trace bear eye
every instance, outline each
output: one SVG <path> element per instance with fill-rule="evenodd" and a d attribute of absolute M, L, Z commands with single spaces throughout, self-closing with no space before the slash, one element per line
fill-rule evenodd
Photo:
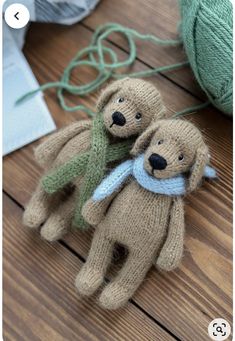
<path fill-rule="evenodd" d="M 135 117 L 137 121 L 140 121 L 142 117 L 142 114 L 138 112 Z"/>
<path fill-rule="evenodd" d="M 184 159 L 184 155 L 182 154 L 180 154 L 178 158 L 179 161 L 182 161 Z"/>
<path fill-rule="evenodd" d="M 159 145 L 163 144 L 163 139 L 157 141 L 157 145 Z"/>
<path fill-rule="evenodd" d="M 124 102 L 124 98 L 122 97 L 121 97 L 117 99 L 117 103 L 121 103 Z"/>

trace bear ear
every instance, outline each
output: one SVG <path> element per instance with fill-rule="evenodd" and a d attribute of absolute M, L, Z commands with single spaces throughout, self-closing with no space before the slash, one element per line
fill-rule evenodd
<path fill-rule="evenodd" d="M 114 82 L 105 89 L 101 94 L 99 98 L 96 106 L 97 112 L 102 112 L 104 108 L 109 101 L 112 96 L 121 89 L 123 88 L 125 82 L 127 82 L 130 78 L 127 77 L 120 80 Z"/>
<path fill-rule="evenodd" d="M 160 126 L 160 122 L 158 122 L 150 125 L 137 139 L 131 151 L 130 152 L 131 155 L 135 156 L 144 151 L 145 149 L 149 144 L 153 136 Z"/>
<path fill-rule="evenodd" d="M 188 184 L 187 191 L 190 192 L 194 191 L 198 186 L 204 174 L 204 171 L 205 167 L 209 161 L 209 153 L 208 149 L 206 145 L 203 146 L 198 148 L 196 155 L 195 162 L 190 173 L 189 179 L 188 180 Z"/>
<path fill-rule="evenodd" d="M 167 117 L 167 109 L 163 103 L 161 101 L 160 104 L 156 111 L 156 112 L 153 118 L 152 123 L 157 122 L 157 120 L 162 119 L 166 119 Z"/>

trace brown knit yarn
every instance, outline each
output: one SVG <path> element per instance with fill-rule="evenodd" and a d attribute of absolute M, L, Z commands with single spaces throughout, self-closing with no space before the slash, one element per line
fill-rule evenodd
<path fill-rule="evenodd" d="M 71 215 L 73 218 L 74 205 L 66 206 L 66 209 L 71 211 L 69 216 L 68 212 L 65 215 L 63 210 L 65 205 L 64 201 L 69 200 L 70 195 L 65 196 L 63 192 L 51 194 L 46 193 L 42 187 L 40 181 L 28 204 L 23 215 L 23 221 L 24 225 L 34 229 L 38 228 L 43 223 L 45 223 L 46 227 L 41 229 L 41 236 L 49 241 L 54 241 L 60 238 L 71 227 Z M 54 160 L 53 148 L 50 155 L 46 152 L 46 157 L 47 159 L 51 158 L 52 163 L 46 164 L 47 166 L 46 171 L 57 167 L 67 161 L 73 156 L 77 155 L 78 151 L 83 152 L 89 148 L 90 144 L 90 130 L 86 130 L 70 139 L 71 126 L 67 126 L 69 139 L 65 145 L 61 147 L 61 150 Z M 56 148 L 56 140 L 62 141 L 60 133 L 62 133 L 64 139 L 66 128 L 54 134 L 47 140 L 38 147 L 40 151 L 40 155 L 43 156 L 43 145 L 45 146 L 45 150 L 48 151 L 47 146 L 50 145 L 50 139 Z M 56 214 L 59 220 L 59 215 L 64 221 L 62 226 L 56 226 L 54 223 L 50 225 L 50 215 L 53 215 Z M 81 179 L 76 179 L 75 190 L 73 197 L 75 199 Z M 40 157 L 40 166 L 43 162 L 41 157 Z M 35 153 L 38 158 L 37 148 Z M 68 216 L 70 217 L 65 221 Z"/>
<path fill-rule="evenodd" d="M 76 195 L 77 194 L 73 193 L 65 199 L 67 200 L 62 200 L 60 203 L 60 210 L 57 209 L 59 208 L 52 209 L 50 214 L 48 218 L 44 224 L 40 232 L 42 237 L 43 238 L 47 240 L 52 242 L 63 237 L 63 236 L 68 227 L 72 224 L 73 215 L 75 208 L 76 199 Z"/>
<path fill-rule="evenodd" d="M 105 89 L 98 100 L 97 106 L 97 110 L 103 113 L 105 126 L 112 142 L 117 142 L 122 139 L 142 133 L 151 122 L 165 116 L 165 109 L 158 91 L 151 83 L 138 79 L 126 78 L 113 83 Z M 56 193 L 52 195 L 47 194 L 39 184 L 29 203 L 26 208 L 23 218 L 24 225 L 34 228 L 38 228 L 42 223 L 46 223 L 41 230 L 41 235 L 49 241 L 55 241 L 68 231 L 71 225 L 71 218 L 74 214 L 74 205 L 71 201 L 78 197 L 79 189 L 82 179 L 78 178 L 74 181 L 75 187 L 75 191 L 73 195 L 73 199 L 67 198 L 71 204 L 66 204 L 65 200 L 61 200 L 61 193 Z M 73 157 L 85 151 L 89 150 L 91 141 L 91 120 L 76 122 L 61 130 L 52 135 L 35 150 L 35 157 L 39 164 L 48 172 L 67 162 Z M 121 126 L 113 123 L 112 116 L 114 112 L 121 112 L 125 118 L 125 124 Z M 137 114 L 141 114 L 136 117 Z"/>
<path fill-rule="evenodd" d="M 179 265 L 183 252 L 184 230 L 184 212 L 182 198 L 157 194 L 149 191 L 140 186 L 134 179 L 130 178 L 122 189 L 100 202 L 89 200 L 83 207 L 83 216 L 89 223 L 97 225 L 88 258 L 85 264 L 76 279 L 76 287 L 81 295 L 90 295 L 96 291 L 103 281 L 108 266 L 111 260 L 112 251 L 115 243 L 120 243 L 128 248 L 129 254 L 126 262 L 117 276 L 103 291 L 99 299 L 100 305 L 108 309 L 115 309 L 121 307 L 130 298 L 141 283 L 152 264 L 156 265 L 160 270 L 171 271 Z M 189 172 L 188 187 L 189 192 L 198 186 L 202 176 L 201 170 L 208 161 L 208 150 L 198 129 L 192 124 L 187 121 L 177 120 L 160 120 L 148 128 L 137 140 L 131 152 L 136 155 L 146 149 L 144 167 L 148 173 L 157 178 L 168 178 L 184 172 Z M 161 170 L 152 169 L 148 157 L 154 153 L 160 155 L 166 160 L 167 166 Z"/>
<path fill-rule="evenodd" d="M 152 84 L 141 79 L 136 79 L 126 78 L 120 81 L 114 82 L 108 89 L 108 95 L 105 91 L 98 102 L 97 111 L 102 111 L 104 116 L 104 124 L 113 136 L 124 137 L 126 138 L 130 136 L 142 133 L 149 125 L 152 122 L 165 117 L 166 109 L 162 102 L 161 96 L 158 90 Z M 113 125 L 110 129 L 112 122 L 112 117 L 111 113 L 116 111 L 125 113 L 126 123 L 124 126 Z M 140 119 L 135 118 L 138 113 L 142 115 Z M 107 102 L 111 93 L 112 93 L 111 101 Z M 123 98 L 123 103 L 118 101 Z M 118 83 L 118 86 L 115 84 Z"/>
<path fill-rule="evenodd" d="M 187 191 L 189 192 L 194 190 L 197 188 L 198 184 L 202 177 L 205 165 L 209 162 L 209 153 L 208 148 L 205 144 L 201 133 L 193 124 L 185 120 L 160 120 L 150 126 L 137 140 L 131 152 L 132 155 L 136 155 L 145 149 L 148 144 L 149 146 L 145 154 L 145 168 L 151 175 L 152 169 L 148 159 L 152 153 L 163 155 L 167 162 L 167 167 L 164 171 L 155 170 L 154 175 L 158 178 L 164 178 L 171 177 L 177 174 L 185 172 L 189 169 L 189 164 L 193 164 L 193 160 L 195 160 L 189 181 Z M 182 160 L 179 159 L 183 156 Z"/>
<path fill-rule="evenodd" d="M 85 131 L 91 129 L 92 123 L 90 120 L 84 120 L 77 122 L 75 122 L 48 137 L 46 140 L 35 149 L 35 158 L 39 165 L 45 169 L 49 168 L 54 162 L 64 146 L 71 139 Z"/>

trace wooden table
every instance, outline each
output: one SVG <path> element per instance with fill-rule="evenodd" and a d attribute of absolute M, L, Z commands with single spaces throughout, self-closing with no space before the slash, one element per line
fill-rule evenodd
<path fill-rule="evenodd" d="M 223 317 L 231 323 L 232 317 L 232 121 L 212 106 L 189 117 L 202 130 L 210 148 L 213 166 L 218 170 L 219 180 L 212 183 L 206 183 L 200 191 L 186 199 L 186 229 L 184 258 L 181 267 L 172 273 L 159 273 L 153 268 L 130 302 L 125 308 L 115 312 L 104 311 L 97 306 L 94 298 L 84 300 L 78 297 L 74 287 L 74 279 L 87 255 L 93 232 L 82 233 L 78 231 L 67 236 L 62 240 L 52 245 L 40 240 L 38 234 L 23 228 L 21 220 L 24 207 L 31 195 L 42 172 L 33 159 L 33 149 L 40 141 L 31 144 L 15 152 L 4 158 L 4 340 L 55 341 L 66 340 L 196 340 L 208 340 L 207 329 L 209 322 L 216 317 Z M 59 79 L 61 73 L 78 49 L 88 45 L 94 30 L 98 25 L 109 21 L 121 23 L 144 33 L 152 33 L 163 38 L 177 38 L 177 24 L 179 20 L 176 0 L 131 0 L 123 0 L 115 1 L 103 0 L 92 14 L 81 23 L 69 27 L 56 25 L 32 24 L 28 33 L 24 52 L 40 84 Z M 164 73 L 150 79 L 160 90 L 170 114 L 174 112 L 205 101 L 205 97 L 197 85 L 190 69 L 186 67 L 177 71 Z M 138 43 L 138 60 L 132 70 L 142 70 L 186 60 L 182 47 L 160 47 Z M 66 113 L 58 106 L 54 90 L 45 93 L 45 99 L 58 127 L 86 117 L 82 112 Z M 74 73 L 73 78 L 74 83 L 85 83 L 95 75 L 90 69 L 84 68 Z M 126 42 L 115 36 L 110 38 L 110 43 L 121 57 L 125 58 L 127 49 Z M 80 99 L 68 95 L 68 101 L 70 105 L 80 102 L 93 109 L 97 97 L 97 93 L 86 98 Z"/>

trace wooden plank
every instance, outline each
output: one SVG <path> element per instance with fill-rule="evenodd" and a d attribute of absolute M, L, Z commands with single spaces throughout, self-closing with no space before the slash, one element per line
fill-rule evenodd
<path fill-rule="evenodd" d="M 231 297 L 232 293 L 231 284 L 232 281 L 231 276 L 232 271 L 231 256 L 232 241 L 231 236 L 232 231 L 231 226 L 231 211 L 209 192 L 212 186 L 206 185 L 209 194 L 205 191 L 200 192 L 196 201 L 194 197 L 189 203 L 186 210 L 186 223 L 187 227 L 186 240 L 186 249 L 183 263 L 179 270 L 168 274 L 163 274 L 157 273 L 153 268 L 134 298 L 138 304 L 183 340 L 190 340 L 192 330 L 200 335 L 200 340 L 207 340 L 206 327 L 210 320 L 217 316 L 222 316 L 231 322 Z M 84 257 L 86 257 L 91 240 L 92 232 L 84 233 L 77 231 L 65 238 L 66 243 Z M 219 213 L 224 210 L 227 212 L 224 217 Z M 215 206 L 216 204 L 217 210 L 210 208 Z M 25 174 L 25 183 L 27 183 L 27 177 Z"/>
<path fill-rule="evenodd" d="M 123 0 L 116 1 L 102 0 L 91 15 L 82 21 L 85 25 L 93 30 L 107 22 L 114 22 L 134 29 L 143 34 L 152 34 L 163 39 L 179 39 L 178 27 L 180 20 L 180 15 L 178 1 L 172 0 L 148 0 L 144 1 L 138 0 L 135 1 Z M 155 46 L 151 43 L 141 41 L 137 41 L 137 46 L 138 58 L 147 65 L 153 68 L 160 66 L 172 64 L 187 60 L 187 57 L 182 46 L 174 47 Z M 164 72 L 164 75 L 200 98 L 205 99 L 205 96 L 199 87 L 191 70 L 188 66 L 176 71 Z M 128 43 L 118 35 L 113 34 L 108 38 L 119 46 L 128 51 Z"/>
<path fill-rule="evenodd" d="M 4 340 L 21 341 L 43 340 L 41 341 L 55 340 L 59 341 L 66 340 L 133 340 L 161 340 L 170 341 L 175 339 L 162 329 L 135 306 L 130 303 L 127 308 L 116 312 L 104 311 L 96 305 L 94 299 L 81 300 L 76 294 L 74 286 L 74 276 L 79 270 L 82 264 L 80 260 L 60 244 L 52 245 L 40 243 L 36 235 L 31 234 L 21 228 L 21 222 L 22 210 L 12 201 L 8 197 L 4 196 L 4 275 L 3 315 L 4 331 Z"/>
<path fill-rule="evenodd" d="M 217 155 L 220 177 L 220 182 L 205 185 L 204 189 L 187 200 L 186 213 L 186 248 L 184 260 L 180 269 L 170 274 L 159 274 L 153 269 L 134 298 L 138 304 L 183 340 L 189 340 L 192 330 L 199 335 L 201 340 L 207 339 L 206 327 L 210 320 L 217 316 L 222 316 L 231 321 L 231 298 L 232 292 L 231 285 L 232 281 L 231 277 L 232 269 L 231 259 L 232 249 L 232 213 L 230 193 L 231 185 L 230 170 L 224 179 L 223 174 L 227 167 L 230 168 L 231 156 L 225 157 L 226 151 L 222 151 Z M 4 165 L 4 186 L 8 192 L 23 204 L 29 199 L 30 193 L 36 185 L 37 180 L 40 173 L 32 158 L 32 145 L 6 158 Z M 92 236 L 91 232 L 87 233 L 82 233 L 78 231 L 65 238 L 67 244 L 84 257 L 86 257 Z M 220 138 L 223 140 L 223 133 Z M 184 323 L 189 327 L 185 328 Z M 219 161 L 224 158 L 224 162 Z"/>
<path fill-rule="evenodd" d="M 203 340 L 207 340 L 207 326 L 211 319 L 218 316 L 226 317 L 231 322 L 231 262 L 232 228 L 231 224 L 232 208 L 232 164 L 232 129 L 230 120 L 222 116 L 218 111 L 211 109 L 199 113 L 191 118 L 203 131 L 211 150 L 212 160 L 220 176 L 220 181 L 212 184 L 206 184 L 203 190 L 187 199 L 186 218 L 187 225 L 185 258 L 180 269 L 170 274 L 159 274 L 153 269 L 134 298 L 137 303 L 183 340 L 191 340 L 192 332 Z M 27 54 L 30 61 L 41 82 L 49 81 L 52 76 L 56 77 L 63 68 L 71 51 L 76 50 L 75 35 L 79 34 L 79 42 L 85 42 L 89 33 L 77 24 L 75 29 L 62 30 L 58 27 L 53 26 L 48 34 L 45 29 L 36 31 L 36 37 L 40 39 L 39 49 L 35 41 L 31 49 L 27 48 Z M 33 160 L 32 153 L 33 144 L 6 157 L 4 163 L 4 189 L 23 205 L 27 202 L 39 176 L 40 170 Z M 195 104 L 195 99 L 159 75 L 152 80 L 157 84 L 167 104 L 175 110 L 179 110 L 183 107 Z M 85 233 L 77 232 L 67 237 L 66 242 L 79 253 L 85 257 L 89 248 L 91 233 Z M 59 125 L 81 117 L 79 113 L 64 115 L 62 111 L 53 113 Z M 59 54 L 65 39 L 68 46 L 70 46 L 69 53 Z M 76 79 L 83 80 L 92 75 L 85 69 Z M 49 103 L 53 111 L 58 110 L 53 97 L 47 96 Z M 51 41 L 50 48 L 46 42 L 44 36 Z M 143 67 L 139 62 L 134 68 L 139 69 Z M 61 32 L 63 39 L 56 39 Z M 33 44 L 33 31 L 30 40 Z M 93 96 L 90 102 L 94 102 Z"/>

